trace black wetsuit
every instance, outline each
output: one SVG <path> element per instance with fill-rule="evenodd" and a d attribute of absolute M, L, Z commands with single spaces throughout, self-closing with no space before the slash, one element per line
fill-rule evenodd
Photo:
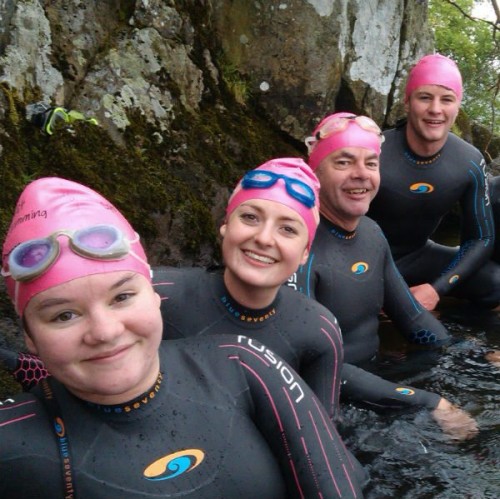
<path fill-rule="evenodd" d="M 151 392 L 124 406 L 94 406 L 74 397 L 58 382 L 49 378 L 61 411 L 62 420 L 54 427 L 65 430 L 57 440 L 41 386 L 0 403 L 0 497 L 22 499 L 72 497 L 63 484 L 63 471 L 58 448 L 58 441 L 66 459 L 69 440 L 69 458 L 72 465 L 76 497 L 114 499 L 179 497 L 186 498 L 227 498 L 362 497 L 360 487 L 350 473 L 349 457 L 327 414 L 304 382 L 285 363 L 256 341 L 235 335 L 225 337 L 201 338 L 163 342 L 160 350 L 162 381 Z"/>
<path fill-rule="evenodd" d="M 381 183 L 379 192 L 372 203 L 368 214 L 380 225 L 389 242 L 393 256 L 402 275 L 410 286 L 430 282 L 440 296 L 451 295 L 468 298 L 475 302 L 488 306 L 493 306 L 500 301 L 500 266 L 489 259 L 493 251 L 494 237 L 494 225 L 491 207 L 487 194 L 484 159 L 477 149 L 451 133 L 441 151 L 433 159 L 417 158 L 408 148 L 405 136 L 405 126 L 384 132 L 385 139 L 381 155 Z M 443 217 L 457 206 L 461 209 L 461 226 L 460 247 L 451 247 L 437 244 L 430 239 Z"/>
<path fill-rule="evenodd" d="M 500 176 L 489 177 L 490 200 L 491 200 L 495 223 L 495 231 L 496 235 L 495 240 L 495 247 L 492 259 L 496 262 L 500 264 Z"/>
<path fill-rule="evenodd" d="M 229 294 L 224 284 L 222 269 L 211 271 L 199 268 L 182 268 L 156 267 L 153 274 L 153 285 L 162 299 L 161 309 L 164 323 L 164 339 L 173 339 L 198 335 L 229 334 L 242 334 L 257 339 L 277 353 L 291 365 L 311 387 L 331 416 L 338 407 L 340 383 L 340 374 L 343 358 L 342 337 L 337 321 L 330 311 L 317 303 L 284 287 L 280 289 L 274 302 L 264 310 L 246 309 L 237 303 Z"/>
<path fill-rule="evenodd" d="M 446 328 L 416 301 L 395 266 L 386 240 L 377 224 L 367 217 L 362 217 L 355 232 L 349 234 L 322 217 L 307 261 L 288 281 L 289 286 L 318 301 L 335 314 L 339 322 L 344 338 L 344 358 L 346 363 L 342 373 L 342 395 L 374 406 L 395 407 L 410 405 L 425 406 L 431 409 L 435 408 L 440 397 L 432 393 L 388 382 L 355 366 L 364 365 L 376 355 L 379 345 L 379 314 L 383 310 L 409 342 L 433 347 L 447 343 L 449 338 Z"/>

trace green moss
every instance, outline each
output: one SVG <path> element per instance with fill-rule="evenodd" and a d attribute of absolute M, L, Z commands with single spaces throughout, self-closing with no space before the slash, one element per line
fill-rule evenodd
<path fill-rule="evenodd" d="M 17 93 L 15 89 L 11 89 L 6 83 L 1 83 L 0 88 L 5 96 L 8 102 L 8 116 L 10 123 L 14 126 L 18 126 L 20 119 L 17 109 L 16 103 L 17 97 Z"/>
<path fill-rule="evenodd" d="M 5 371 L 0 368 L 0 400 L 2 400 L 17 393 L 21 391 L 20 385 L 13 380 L 12 376 Z"/>
<path fill-rule="evenodd" d="M 114 202 L 140 233 L 147 246 L 159 235 L 154 215 L 163 214 L 180 217 L 184 226 L 177 242 L 190 260 L 201 260 L 201 251 L 217 254 L 217 234 L 213 211 L 214 201 L 221 188 L 228 192 L 245 170 L 252 168 L 273 156 L 298 155 L 293 145 L 285 143 L 280 134 L 249 108 L 244 110 L 228 97 L 224 112 L 210 104 L 204 105 L 196 115 L 177 110 L 176 119 L 168 132 L 163 132 L 149 122 L 138 112 L 129 114 L 130 124 L 123 136 L 126 147 L 116 145 L 103 127 L 77 122 L 69 129 L 57 130 L 53 136 L 48 136 L 23 118 L 25 112 L 23 104 L 13 94 L 5 90 L 7 115 L 20 117 L 18 122 L 6 118 L 0 140 L 3 148 L 0 160 L 0 182 L 5 194 L 0 201 L 0 240 L 4 238 L 17 198 L 28 181 L 43 176 L 59 176 L 83 183 L 95 189 Z"/>

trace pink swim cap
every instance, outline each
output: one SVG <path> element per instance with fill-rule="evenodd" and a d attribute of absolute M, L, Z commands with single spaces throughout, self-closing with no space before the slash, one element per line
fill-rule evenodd
<path fill-rule="evenodd" d="M 308 137 L 305 141 L 309 151 L 309 165 L 314 171 L 324 158 L 335 151 L 342 148 L 349 147 L 360 147 L 372 150 L 375 154 L 380 155 L 383 138 L 380 128 L 372 119 L 365 116 L 357 116 L 353 113 L 342 112 L 329 115 L 323 119 L 315 129 L 311 137 Z"/>
<path fill-rule="evenodd" d="M 252 199 L 261 199 L 278 202 L 290 208 L 298 213 L 304 221 L 307 227 L 309 236 L 308 249 L 312 244 L 319 221 L 319 182 L 315 174 L 301 158 L 278 158 L 271 160 L 248 172 L 268 171 L 278 175 L 282 175 L 293 181 L 300 181 L 308 187 L 313 195 L 311 207 L 306 206 L 303 202 L 296 198 L 287 191 L 286 180 L 281 178 L 268 187 L 259 187 L 243 188 L 242 183 L 245 177 L 238 183 L 229 200 L 226 210 L 227 218 L 241 204 Z"/>
<path fill-rule="evenodd" d="M 145 253 L 137 235 L 129 223 L 111 203 L 90 188 L 68 180 L 53 177 L 39 179 L 29 184 L 21 194 L 17 203 L 12 221 L 3 246 L 2 259 L 2 272 L 6 274 L 5 279 L 9 295 L 15 306 L 17 312 L 21 317 L 30 299 L 35 295 L 50 288 L 77 278 L 93 274 L 120 271 L 131 271 L 139 273 L 151 280 L 150 268 Z M 16 281 L 9 276 L 8 261 L 9 254 L 16 246 L 29 240 L 44 238 L 59 230 L 74 230 L 87 228 L 98 225 L 110 225 L 120 230 L 130 244 L 130 251 L 124 258 L 109 260 L 90 259 L 79 255 L 70 249 L 68 237 L 62 235 L 57 238 L 60 248 L 60 254 L 49 268 L 38 276 L 27 282 Z"/>
<path fill-rule="evenodd" d="M 455 62 L 447 57 L 439 54 L 434 54 L 422 57 L 411 70 L 408 79 L 405 91 L 405 101 L 408 101 L 411 93 L 419 87 L 425 85 L 439 85 L 452 90 L 456 95 L 460 102 L 462 98 L 462 78 L 459 70 Z"/>

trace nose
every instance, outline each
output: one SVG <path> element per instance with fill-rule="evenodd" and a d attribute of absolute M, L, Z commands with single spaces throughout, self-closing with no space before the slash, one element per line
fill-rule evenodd
<path fill-rule="evenodd" d="M 90 344 L 106 343 L 111 343 L 124 332 L 124 328 L 123 323 L 116 318 L 112 311 L 104 309 L 92 311 L 89 320 L 87 333 L 84 339 Z"/>
<path fill-rule="evenodd" d="M 441 102 L 439 98 L 433 98 L 430 103 L 429 106 L 429 110 L 431 113 L 438 114 L 441 112 Z"/>
<path fill-rule="evenodd" d="M 353 168 L 351 169 L 352 175 L 355 178 L 361 179 L 365 179 L 369 178 L 370 174 L 370 171 L 365 164 L 364 160 L 360 160 L 362 159 L 356 161 Z"/>
<path fill-rule="evenodd" d="M 264 246 L 271 246 L 274 241 L 273 226 L 269 223 L 265 223 L 260 225 L 255 235 L 255 240 L 259 245 Z"/>

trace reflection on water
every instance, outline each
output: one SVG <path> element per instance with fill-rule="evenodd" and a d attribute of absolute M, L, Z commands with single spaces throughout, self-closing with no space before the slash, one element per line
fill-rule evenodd
<path fill-rule="evenodd" d="M 403 364 L 393 360 L 382 365 L 383 377 L 439 393 L 469 412 L 477 421 L 480 431 L 474 439 L 461 443 L 450 443 L 434 421 L 429 411 L 405 412 L 378 414 L 368 410 L 348 406 L 343 408 L 343 422 L 340 428 L 348 445 L 368 470 L 372 480 L 365 490 L 366 499 L 393 498 L 435 498 L 444 499 L 467 498 L 476 499 L 500 497 L 500 387 L 499 380 L 500 368 L 489 363 L 484 354 L 493 349 L 500 349 L 500 312 L 479 311 L 461 306 L 444 309 L 439 317 L 449 329 L 456 341 L 440 356 L 409 357 Z M 382 340 L 387 349 L 389 342 L 393 348 L 391 327 L 386 325 Z"/>

